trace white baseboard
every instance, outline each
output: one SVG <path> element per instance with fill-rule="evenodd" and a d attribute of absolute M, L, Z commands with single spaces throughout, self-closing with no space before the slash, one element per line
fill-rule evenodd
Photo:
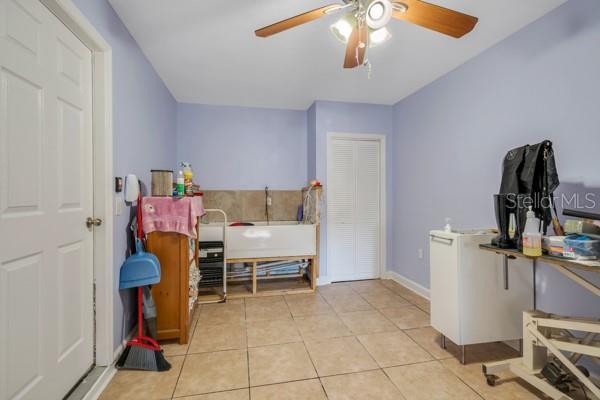
<path fill-rule="evenodd" d="M 128 341 L 132 339 L 135 336 L 136 332 L 137 326 L 136 324 L 126 336 L 117 348 L 114 350 L 113 355 L 113 363 L 117 360 L 125 348 Z"/>
<path fill-rule="evenodd" d="M 410 279 L 403 276 L 394 271 L 387 270 L 384 274 L 385 278 L 393 280 L 398 283 L 404 286 L 417 294 L 427 299 L 430 299 L 430 292 L 428 288 L 426 288 Z"/>
<path fill-rule="evenodd" d="M 317 286 L 321 286 L 328 285 L 332 283 L 328 276 L 322 276 L 318 278 L 317 279 Z"/>
<path fill-rule="evenodd" d="M 111 366 L 106 367 L 104 371 L 98 379 L 86 394 L 82 400 L 97 400 L 113 378 L 117 371 L 114 365 L 109 365 Z"/>
<path fill-rule="evenodd" d="M 114 364 L 124 350 L 128 341 L 132 339 L 136 335 L 137 325 L 132 328 L 132 329 L 126 336 L 113 353 L 113 363 L 107 367 L 102 374 L 86 394 L 83 398 L 83 400 L 97 400 L 113 378 L 117 371 Z"/>

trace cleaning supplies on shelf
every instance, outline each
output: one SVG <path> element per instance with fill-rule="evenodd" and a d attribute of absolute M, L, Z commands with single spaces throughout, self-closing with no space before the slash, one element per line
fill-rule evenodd
<path fill-rule="evenodd" d="M 523 254 L 534 257 L 538 257 L 542 255 L 542 235 L 540 232 L 540 221 L 535 215 L 535 213 L 530 206 L 527 215 L 525 229 L 523 233 Z"/>
<path fill-rule="evenodd" d="M 600 241 L 596 240 L 584 235 L 573 234 L 565 237 L 564 244 L 563 256 L 569 258 L 595 260 L 600 256 Z"/>
<path fill-rule="evenodd" d="M 176 183 L 177 196 L 181 197 L 185 195 L 185 179 L 183 173 L 183 171 L 179 171 Z"/>
<path fill-rule="evenodd" d="M 193 171 L 191 167 L 191 163 L 185 161 L 180 163 L 183 169 L 184 182 L 185 194 L 187 196 L 193 196 L 194 194 L 193 183 Z"/>
<path fill-rule="evenodd" d="M 565 245 L 565 241 L 564 243 L 565 236 L 547 236 L 543 238 L 543 249 L 548 255 L 558 257 L 563 257 L 563 252 Z"/>

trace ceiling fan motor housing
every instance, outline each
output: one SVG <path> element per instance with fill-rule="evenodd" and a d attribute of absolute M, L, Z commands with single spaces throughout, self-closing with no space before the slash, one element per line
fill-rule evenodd
<path fill-rule="evenodd" d="M 390 20 L 392 16 L 393 8 L 392 3 L 388 0 L 373 0 L 368 3 L 366 14 L 366 18 L 367 24 L 370 29 L 376 30 L 381 28 L 385 26 Z"/>

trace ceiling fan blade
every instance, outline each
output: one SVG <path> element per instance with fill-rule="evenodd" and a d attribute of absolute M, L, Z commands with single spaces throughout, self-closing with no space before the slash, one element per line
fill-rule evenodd
<path fill-rule="evenodd" d="M 348 40 L 345 57 L 344 68 L 356 68 L 364 63 L 365 56 L 368 45 L 368 27 L 365 21 L 357 27 L 354 28 Z"/>
<path fill-rule="evenodd" d="M 312 21 L 324 16 L 324 15 L 345 7 L 345 4 L 332 4 L 312 10 L 307 12 L 284 20 L 259 29 L 255 31 L 256 36 L 261 37 L 267 37 L 272 35 L 289 29 Z"/>
<path fill-rule="evenodd" d="M 359 25 L 359 37 L 358 60 L 358 66 L 363 65 L 365 58 L 366 53 L 368 46 L 369 32 L 367 23 L 364 20 L 363 23 Z"/>
<path fill-rule="evenodd" d="M 394 8 L 393 17 L 400 20 L 404 20 L 441 33 L 457 38 L 459 38 L 472 31 L 478 21 L 478 18 L 449 9 L 436 5 L 417 0 L 401 0 L 396 2 L 399 6 Z M 406 10 L 401 12 L 402 5 L 406 5 Z"/>
<path fill-rule="evenodd" d="M 344 68 L 354 68 L 358 65 L 357 62 L 357 54 L 356 52 L 358 48 L 359 36 L 358 29 L 354 28 L 350 36 L 349 36 L 346 48 L 344 64 Z"/>

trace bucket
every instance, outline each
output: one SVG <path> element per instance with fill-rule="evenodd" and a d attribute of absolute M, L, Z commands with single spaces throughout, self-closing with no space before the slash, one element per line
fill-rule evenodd
<path fill-rule="evenodd" d="M 151 170 L 151 192 L 152 196 L 172 196 L 173 190 L 173 170 Z"/>

